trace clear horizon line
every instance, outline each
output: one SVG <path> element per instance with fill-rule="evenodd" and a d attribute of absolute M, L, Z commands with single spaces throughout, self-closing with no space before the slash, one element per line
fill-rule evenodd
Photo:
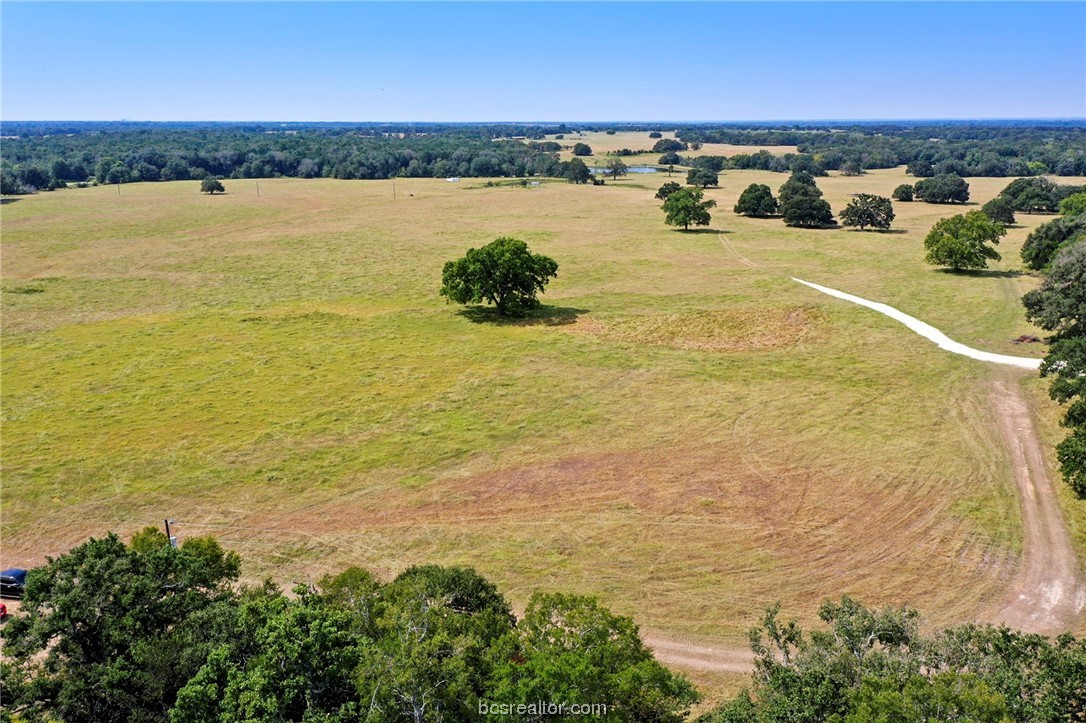
<path fill-rule="evenodd" d="M 156 120 L 132 118 L 34 118 L 0 119 L 0 124 L 5 123 L 234 123 L 265 124 L 274 123 L 297 124 L 338 123 L 386 124 L 403 123 L 432 124 L 571 124 L 630 124 L 693 123 L 702 124 L 717 123 L 721 124 L 742 123 L 812 123 L 958 121 L 1075 121 L 1086 123 L 1086 115 L 1080 116 L 951 116 L 903 117 L 808 118 L 752 118 L 730 119 L 689 119 L 601 120 L 597 119 L 521 120 L 496 119 L 490 120 L 322 120 L 256 119 L 229 120 L 225 119 L 180 119 Z"/>

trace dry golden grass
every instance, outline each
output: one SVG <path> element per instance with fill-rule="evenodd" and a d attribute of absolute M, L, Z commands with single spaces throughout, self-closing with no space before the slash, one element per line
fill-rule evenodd
<path fill-rule="evenodd" d="M 632 317 L 617 317 L 608 322 L 585 318 L 569 326 L 570 331 L 588 334 L 608 340 L 668 346 L 679 349 L 707 351 L 746 351 L 775 349 L 795 345 L 813 333 L 819 318 L 805 308 L 755 307 L 719 311 L 705 311 L 674 314 L 648 314 Z"/>
<path fill-rule="evenodd" d="M 984 390 L 987 366 L 942 352 L 892 321 L 788 281 L 789 274 L 891 304 L 978 348 L 1017 354 L 1042 354 L 1010 340 L 1036 330 L 1023 320 L 1017 297 L 1037 279 L 1007 274 L 952 276 L 923 265 L 922 238 L 933 221 L 963 208 L 896 203 L 898 234 L 794 230 L 775 220 L 738 218 L 729 210 L 749 182 L 783 183 L 782 174 L 728 171 L 708 194 L 719 202 L 710 233 L 684 233 L 665 227 L 654 194 L 663 177 L 636 177 L 598 188 L 547 182 L 537 188 L 483 188 L 479 181 L 398 180 L 395 201 L 388 182 L 269 180 L 228 182 L 225 197 L 202 197 L 191 182 L 63 191 L 24 198 L 3 207 L 3 531 L 5 563 L 34 562 L 111 528 L 126 533 L 173 516 L 181 536 L 211 532 L 244 554 L 248 579 L 306 580 L 353 563 L 390 575 L 420 561 L 475 565 L 519 605 L 537 588 L 594 594 L 656 633 L 738 645 L 763 608 L 774 601 L 810 623 L 821 599 L 847 592 L 872 604 L 911 603 L 939 624 L 969 619 L 998 600 L 1016 565 L 1020 527 L 1012 478 Z M 560 274 L 548 290 L 544 324 L 481 324 L 436 297 L 443 261 L 501 235 L 517 236 L 560 262 Z M 818 180 L 836 211 L 857 191 L 885 194 L 909 178 L 895 170 Z M 1014 272 L 1021 241 L 1044 217 L 1025 216 L 1004 242 L 998 271 Z M 1058 436 L 1054 409 L 1037 381 L 1037 406 L 1050 442 Z M 977 203 L 996 195 L 1005 179 L 970 179 Z M 1086 552 L 1086 514 L 1067 498 L 1067 514 Z M 755 259 L 771 271 L 749 269 L 736 254 Z"/>
<path fill-rule="evenodd" d="M 571 148 L 575 143 L 582 142 L 588 144 L 593 150 L 594 155 L 583 159 L 591 166 L 595 160 L 603 163 L 607 154 L 626 148 L 635 151 L 645 151 L 649 153 L 622 158 L 628 165 L 641 164 L 655 164 L 661 154 L 649 152 L 660 139 L 649 138 L 648 132 L 617 132 L 611 136 L 604 132 L 585 132 L 573 134 L 564 134 L 564 138 L 558 142 Z M 798 152 L 796 146 L 781 145 L 777 146 L 720 144 L 714 143 L 707 143 L 697 150 L 688 150 L 680 153 L 685 156 L 720 155 L 730 157 L 737 154 L 752 154 L 760 150 L 767 150 L 776 155 Z M 561 158 L 566 161 L 573 157 L 569 149 L 561 151 Z M 662 138 L 675 138 L 674 131 L 662 132 Z M 546 140 L 554 140 L 554 136 L 548 136 Z"/>

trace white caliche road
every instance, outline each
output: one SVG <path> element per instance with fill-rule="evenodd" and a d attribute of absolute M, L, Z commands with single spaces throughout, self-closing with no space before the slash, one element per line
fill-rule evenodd
<path fill-rule="evenodd" d="M 1043 453 L 1028 405 L 1015 380 L 1004 380 L 992 385 L 991 400 L 997 413 L 1001 435 L 1011 456 L 1023 521 L 1023 561 L 1000 609 L 991 616 L 994 621 L 1027 631 L 1048 634 L 1063 632 L 1071 628 L 1086 604 L 1086 587 L 1080 584 L 1074 547 L 1059 505 L 1057 493 L 1045 466 Z M 954 341 L 934 327 L 885 304 L 874 302 L 827 287 L 791 277 L 795 281 L 834 297 L 869 308 L 892 318 L 945 350 L 981 361 L 1037 371 L 1041 360 L 980 351 Z"/>
<path fill-rule="evenodd" d="M 1055 634 L 1072 628 L 1086 605 L 1086 587 L 1079 579 L 1076 555 L 1057 500 L 1057 493 L 1044 463 L 1042 450 L 1028 405 L 1015 379 L 992 384 L 991 398 L 999 419 L 1000 431 L 1012 459 L 1023 520 L 1023 561 L 1000 606 L 986 615 L 991 621 L 1030 632 Z M 984 362 L 1031 370 L 1038 370 L 1042 360 L 981 351 L 954 341 L 936 328 L 890 306 L 797 278 L 787 277 L 794 281 L 836 298 L 868 308 L 894 319 L 944 350 Z M 712 672 L 740 672 L 751 667 L 752 657 L 749 651 L 717 649 L 647 636 L 646 640 L 660 661 L 677 667 Z M 775 273 L 743 256 L 721 236 L 721 242 L 747 266 Z"/>
<path fill-rule="evenodd" d="M 885 304 L 871 301 L 834 289 L 793 277 L 789 277 L 794 281 L 829 295 L 876 311 L 898 321 L 919 335 L 935 343 L 938 347 L 951 352 L 981 361 L 1035 370 L 1039 368 L 1041 360 L 1039 359 L 998 354 L 974 349 L 951 339 L 938 329 L 928 324 Z"/>

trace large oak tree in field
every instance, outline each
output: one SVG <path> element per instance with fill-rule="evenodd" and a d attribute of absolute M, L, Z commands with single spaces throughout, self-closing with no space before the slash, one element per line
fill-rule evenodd
<path fill-rule="evenodd" d="M 993 248 L 1007 232 L 1003 224 L 993 221 L 981 211 L 970 212 L 942 219 L 935 224 L 925 239 L 924 244 L 927 250 L 926 261 L 931 264 L 948 267 L 955 271 L 985 269 L 989 260 L 1001 260 L 1001 255 Z"/>
<path fill-rule="evenodd" d="M 447 262 L 443 268 L 441 295 L 453 302 L 464 304 L 492 303 L 500 316 L 519 316 L 540 305 L 535 294 L 543 292 L 550 279 L 557 276 L 558 263 L 548 257 L 530 252 L 525 242 L 509 237 L 501 237 L 478 249 L 470 249 L 462 258 Z"/>
<path fill-rule="evenodd" d="M 709 209 L 716 207 L 715 200 L 703 200 L 704 192 L 700 189 L 681 189 L 668 195 L 661 207 L 666 213 L 665 224 L 675 226 L 682 226 L 684 230 L 689 230 L 689 225 L 706 226 L 712 221 Z"/>

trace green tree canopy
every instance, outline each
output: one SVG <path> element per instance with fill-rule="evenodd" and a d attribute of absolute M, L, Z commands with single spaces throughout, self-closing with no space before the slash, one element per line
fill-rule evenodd
<path fill-rule="evenodd" d="M 498 676 L 502 683 L 496 694 L 497 699 L 517 703 L 530 703 L 542 700 L 564 701 L 571 704 L 602 704 L 609 708 L 605 720 L 671 722 L 685 721 L 690 707 L 701 698 L 689 682 L 658 663 L 640 639 L 637 627 L 630 618 L 614 615 L 592 598 L 560 594 L 536 593 L 531 599 L 510 646 L 514 654 L 504 657 Z"/>
<path fill-rule="evenodd" d="M 674 192 L 667 196 L 661 208 L 666 212 L 665 224 L 675 226 L 682 226 L 684 230 L 689 230 L 689 225 L 702 226 L 708 226 L 711 220 L 709 209 L 716 207 L 716 203 L 713 199 L 703 200 L 704 192 L 700 189 L 688 189 L 684 188 Z"/>
<path fill-rule="evenodd" d="M 572 154 L 575 156 L 591 156 L 593 153 L 591 147 L 584 143 L 578 142 L 572 147 Z"/>
<path fill-rule="evenodd" d="M 658 165 L 666 165 L 670 166 L 675 165 L 680 165 L 683 163 L 683 159 L 674 151 L 668 151 L 658 158 Z"/>
<path fill-rule="evenodd" d="M 222 183 L 215 177 L 208 175 L 201 182 L 201 192 L 211 194 L 218 192 L 225 192 L 225 189 Z"/>
<path fill-rule="evenodd" d="M 566 168 L 563 175 L 569 183 L 581 184 L 589 182 L 592 178 L 592 173 L 585 163 L 579 158 L 574 158 L 566 164 Z"/>
<path fill-rule="evenodd" d="M 703 188 L 709 186 L 715 186 L 719 185 L 718 174 L 710 170 L 701 168 L 695 168 L 688 171 L 686 179 L 687 185 Z"/>
<path fill-rule="evenodd" d="M 981 209 L 983 213 L 993 220 L 1007 225 L 1011 225 L 1015 223 L 1014 206 L 1009 199 L 1003 196 L 997 196 L 984 204 Z"/>
<path fill-rule="evenodd" d="M 782 208 L 792 200 L 799 197 L 822 198 L 822 191 L 818 188 L 814 178 L 811 174 L 805 171 L 801 171 L 792 174 L 788 180 L 781 186 L 778 192 L 779 203 Z"/>
<path fill-rule="evenodd" d="M 608 163 L 606 167 L 607 173 L 612 179 L 616 179 L 627 174 L 628 168 L 626 164 L 619 158 L 612 158 Z"/>
<path fill-rule="evenodd" d="M 681 150 L 685 150 L 686 146 L 680 141 L 673 139 L 660 139 L 652 147 L 652 153 L 659 153 L 676 152 Z"/>
<path fill-rule="evenodd" d="M 734 213 L 755 217 L 767 217 L 776 214 L 778 207 L 778 201 L 773 197 L 770 187 L 764 184 L 750 184 L 741 194 L 734 208 Z"/>
<path fill-rule="evenodd" d="M 914 196 L 918 199 L 931 203 L 964 203 L 969 200 L 969 185 L 964 179 L 954 174 L 942 174 L 937 176 L 919 181 L 914 186 Z"/>
<path fill-rule="evenodd" d="M 453 302 L 465 304 L 493 303 L 499 316 L 522 315 L 539 304 L 536 294 L 543 293 L 550 279 L 557 276 L 558 263 L 548 257 L 530 252 L 525 242 L 510 237 L 501 237 L 478 249 L 470 249 L 462 259 L 447 262 L 443 268 L 441 295 Z"/>
<path fill-rule="evenodd" d="M 29 573 L 20 615 L 12 619 L 4 631 L 4 654 L 12 663 L 4 669 L 5 706 L 30 718 L 45 714 L 64 720 L 151 720 L 146 711 L 164 711 L 172 705 L 179 688 L 201 663 L 215 634 L 215 608 L 231 598 L 230 584 L 237 578 L 237 559 L 219 549 L 219 555 L 204 557 L 165 545 L 149 544 L 138 551 L 127 546 L 113 533 L 102 539 L 92 539 Z"/>
<path fill-rule="evenodd" d="M 655 195 L 655 199 L 664 200 L 673 193 L 682 189 L 682 186 L 676 182 L 666 182 L 660 187 Z"/>
<path fill-rule="evenodd" d="M 778 606 L 770 609 L 750 637 L 755 658 L 751 687 L 699 719 L 699 723 L 768 723 L 834 721 L 853 723 L 944 723 L 948 721 L 995 723 L 1072 720 L 1083 708 L 1082 680 L 1086 678 L 1086 642 L 1065 634 L 1054 641 L 1002 627 L 963 625 L 923 635 L 918 614 L 909 608 L 870 609 L 846 596 L 838 603 L 824 603 L 819 615 L 826 628 L 807 632 L 794 621 L 781 621 Z"/>
<path fill-rule="evenodd" d="M 910 184 L 901 184 L 895 188 L 892 194 L 892 199 L 904 202 L 909 202 L 913 201 L 914 195 L 914 187 Z"/>
<path fill-rule="evenodd" d="M 948 267 L 955 271 L 987 268 L 988 260 L 1001 260 L 1001 255 L 993 248 L 1006 233 L 1006 228 L 1000 223 L 991 220 L 982 211 L 971 211 L 967 213 L 942 219 L 935 224 L 925 239 L 924 244 L 927 251 L 926 260 L 930 264 Z"/>
<path fill-rule="evenodd" d="M 1073 216 L 1086 214 L 1086 192 L 1079 192 L 1068 196 L 1059 202 L 1059 213 L 1064 216 Z"/>
<path fill-rule="evenodd" d="M 1037 227 L 1027 237 L 1020 252 L 1025 265 L 1032 270 L 1039 271 L 1047 267 L 1060 249 L 1086 237 L 1086 214 L 1071 216 L 1062 216 Z"/>
<path fill-rule="evenodd" d="M 872 194 L 857 194 L 840 214 L 842 225 L 847 226 L 857 226 L 862 231 L 869 227 L 882 230 L 889 229 L 895 216 L 890 199 Z"/>
<path fill-rule="evenodd" d="M 824 199 L 811 195 L 792 195 L 786 203 L 782 203 L 780 208 L 783 219 L 786 225 L 795 227 L 820 228 L 832 226 L 836 224 L 830 205 Z"/>

